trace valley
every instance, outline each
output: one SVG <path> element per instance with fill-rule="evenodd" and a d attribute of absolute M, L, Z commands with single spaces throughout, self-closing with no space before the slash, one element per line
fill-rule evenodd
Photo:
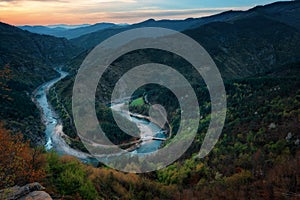
<path fill-rule="evenodd" d="M 138 23 L 120 25 L 116 23 L 100 23 L 69 28 L 61 28 L 46 26 L 22 26 L 21 28 L 0 22 L 0 153 L 0 198 L 2 189 L 34 182 L 40 182 L 53 199 L 232 199 L 299 199 L 300 190 L 300 1 L 283 1 L 255 7 L 244 11 L 229 11 L 206 17 L 177 20 L 157 20 L 151 19 Z M 197 96 L 200 112 L 200 120 L 192 123 L 200 124 L 197 133 L 191 145 L 179 159 L 165 168 L 153 172 L 137 174 L 121 172 L 109 167 L 92 157 L 82 142 L 77 132 L 72 111 L 72 99 L 74 82 L 79 69 L 87 55 L 101 42 L 108 38 L 124 31 L 145 27 L 161 27 L 176 30 L 192 38 L 205 48 L 216 64 L 224 81 L 227 101 L 226 121 L 221 136 L 212 151 L 204 158 L 197 157 L 210 124 L 211 116 L 211 103 L 209 91 L 203 79 L 189 62 L 177 54 L 156 49 L 143 49 L 132 51 L 121 56 L 110 64 L 99 81 L 95 96 L 95 110 L 99 125 L 111 143 L 134 154 L 145 154 L 167 147 L 174 141 L 181 122 L 182 112 L 175 95 L 168 88 L 155 84 L 147 84 L 137 89 L 132 96 L 111 104 L 112 93 L 116 84 L 124 74 L 136 66 L 148 63 L 157 63 L 170 66 L 187 79 Z M 151 114 L 151 105 L 162 105 L 165 110 L 167 126 L 160 127 L 155 123 L 149 121 Z M 132 133 L 127 135 L 114 119 L 113 109 L 121 120 Z M 139 172 L 141 167 L 133 163 L 123 168 Z M 123 111 L 123 104 L 129 105 L 129 113 Z M 177 90 L 185 91 L 180 83 L 176 83 Z M 183 130 L 183 134 L 189 134 L 189 130 Z"/>
<path fill-rule="evenodd" d="M 73 156 L 81 160 L 86 163 L 97 165 L 97 160 L 91 155 L 72 148 L 65 142 L 69 140 L 69 136 L 65 135 L 63 131 L 63 125 L 60 120 L 59 117 L 53 108 L 49 103 L 47 96 L 51 87 L 58 82 L 65 78 L 69 73 L 56 69 L 56 70 L 61 76 L 39 86 L 34 93 L 34 101 L 40 110 L 42 120 L 46 127 L 45 132 L 46 138 L 46 142 L 45 147 L 47 151 L 53 150 L 60 155 L 68 155 Z M 159 149 L 161 145 L 161 141 L 157 140 L 146 139 L 147 137 L 152 136 L 160 137 L 164 140 L 165 135 L 160 133 L 162 130 L 157 126 L 149 121 L 132 117 L 127 118 L 135 123 L 136 123 L 141 135 L 141 140 L 134 142 L 133 145 L 136 146 L 133 153 L 149 153 Z M 122 103 L 111 106 L 111 108 L 118 112 L 122 113 Z M 128 144 L 124 144 L 121 146 L 128 146 Z"/>

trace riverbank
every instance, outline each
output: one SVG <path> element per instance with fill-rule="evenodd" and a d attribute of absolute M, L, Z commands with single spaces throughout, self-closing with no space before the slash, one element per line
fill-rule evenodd
<path fill-rule="evenodd" d="M 33 96 L 33 100 L 36 104 L 40 110 L 41 114 L 41 118 L 46 127 L 45 133 L 46 139 L 45 146 L 46 150 L 52 150 L 56 151 L 60 155 L 70 155 L 78 158 L 84 162 L 91 163 L 96 163 L 96 159 L 88 153 L 83 152 L 79 150 L 73 148 L 66 142 L 71 140 L 71 138 L 63 132 L 63 124 L 55 110 L 49 102 L 47 94 L 48 95 L 50 88 L 60 81 L 69 74 L 58 69 L 56 70 L 61 76 L 43 84 L 37 88 Z M 148 153 L 153 152 L 157 150 L 161 147 L 162 140 L 156 140 L 150 139 L 154 137 L 164 139 L 166 138 L 164 134 L 162 129 L 154 123 L 145 119 L 140 119 L 136 117 L 130 117 L 130 115 L 126 115 L 130 121 L 134 122 L 137 126 L 140 131 L 140 139 L 131 145 L 127 150 L 136 153 Z M 111 107 L 112 109 L 122 112 L 123 103 L 119 103 Z"/>
<path fill-rule="evenodd" d="M 137 142 L 138 145 L 135 146 L 135 149 L 131 148 L 129 149 L 134 153 L 148 153 L 153 152 L 157 150 L 162 146 L 162 142 L 166 139 L 166 136 L 163 129 L 153 122 L 149 120 L 149 117 L 133 113 L 124 113 L 127 112 L 122 109 L 125 103 L 123 102 L 124 103 L 119 103 L 111 106 L 111 110 L 112 109 L 120 113 L 125 117 L 131 121 L 137 124 L 138 127 L 140 131 L 140 138 Z M 163 140 L 155 140 L 152 138 L 160 138 Z M 132 116 L 134 115 L 139 115 L 137 116 Z"/>
<path fill-rule="evenodd" d="M 65 140 L 69 137 L 64 134 L 62 122 L 50 103 L 47 96 L 50 89 L 53 85 L 61 80 L 66 77 L 69 73 L 56 69 L 60 76 L 43 84 L 36 89 L 33 94 L 33 100 L 39 109 L 41 114 L 41 119 L 46 127 L 45 132 L 45 146 L 46 150 L 55 150 L 58 154 L 63 155 L 70 155 L 78 158 L 83 161 L 88 162 L 92 157 L 88 154 L 77 150 L 70 147 Z"/>

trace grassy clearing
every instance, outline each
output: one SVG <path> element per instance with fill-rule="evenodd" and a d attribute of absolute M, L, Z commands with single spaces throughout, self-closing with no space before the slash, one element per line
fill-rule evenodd
<path fill-rule="evenodd" d="M 133 100 L 130 105 L 133 106 L 140 106 L 145 104 L 145 103 L 142 97 L 139 98 L 134 100 Z"/>

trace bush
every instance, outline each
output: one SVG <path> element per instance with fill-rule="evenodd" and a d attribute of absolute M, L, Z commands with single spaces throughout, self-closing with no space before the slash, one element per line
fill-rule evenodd
<path fill-rule="evenodd" d="M 97 199 L 98 195 L 96 190 L 92 183 L 88 178 L 88 171 L 82 163 L 78 160 L 74 158 L 67 156 L 60 158 L 54 153 L 50 153 L 47 158 L 48 162 L 48 166 L 47 171 L 50 176 L 49 180 L 51 185 L 54 185 L 57 191 L 62 195 L 78 196 L 79 195 L 82 199 L 91 200 Z"/>

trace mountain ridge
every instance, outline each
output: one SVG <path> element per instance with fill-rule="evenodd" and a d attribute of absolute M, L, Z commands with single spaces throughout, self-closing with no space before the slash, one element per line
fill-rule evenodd
<path fill-rule="evenodd" d="M 68 39 L 72 39 L 87 34 L 101 30 L 109 28 L 118 27 L 119 25 L 112 23 L 107 23 L 101 22 L 103 23 L 96 23 L 96 24 L 79 27 L 72 28 L 56 27 L 53 28 L 48 26 L 29 26 L 27 25 L 23 26 L 19 26 L 22 30 L 26 30 L 31 32 L 34 33 L 45 35 L 49 35 L 57 37 L 62 37 Z"/>
<path fill-rule="evenodd" d="M 87 50 L 91 49 L 107 38 L 123 31 L 136 28 L 149 27 L 158 27 L 167 28 L 182 32 L 191 29 L 195 29 L 207 24 L 214 22 L 231 22 L 252 16 L 263 16 L 286 24 L 290 26 L 295 27 L 300 30 L 299 23 L 300 25 L 300 1 L 290 1 L 286 2 L 278 2 L 270 4 L 263 6 L 258 6 L 250 9 L 246 11 L 227 11 L 214 15 L 206 17 L 198 18 L 190 18 L 183 20 L 160 20 L 156 21 L 152 19 L 149 19 L 143 22 L 138 23 L 130 25 L 126 27 L 122 27 L 111 29 L 110 28 L 102 30 L 71 39 L 71 42 L 77 45 L 82 47 Z M 272 12 L 268 11 L 271 7 Z M 285 16 L 287 12 L 290 15 Z"/>

